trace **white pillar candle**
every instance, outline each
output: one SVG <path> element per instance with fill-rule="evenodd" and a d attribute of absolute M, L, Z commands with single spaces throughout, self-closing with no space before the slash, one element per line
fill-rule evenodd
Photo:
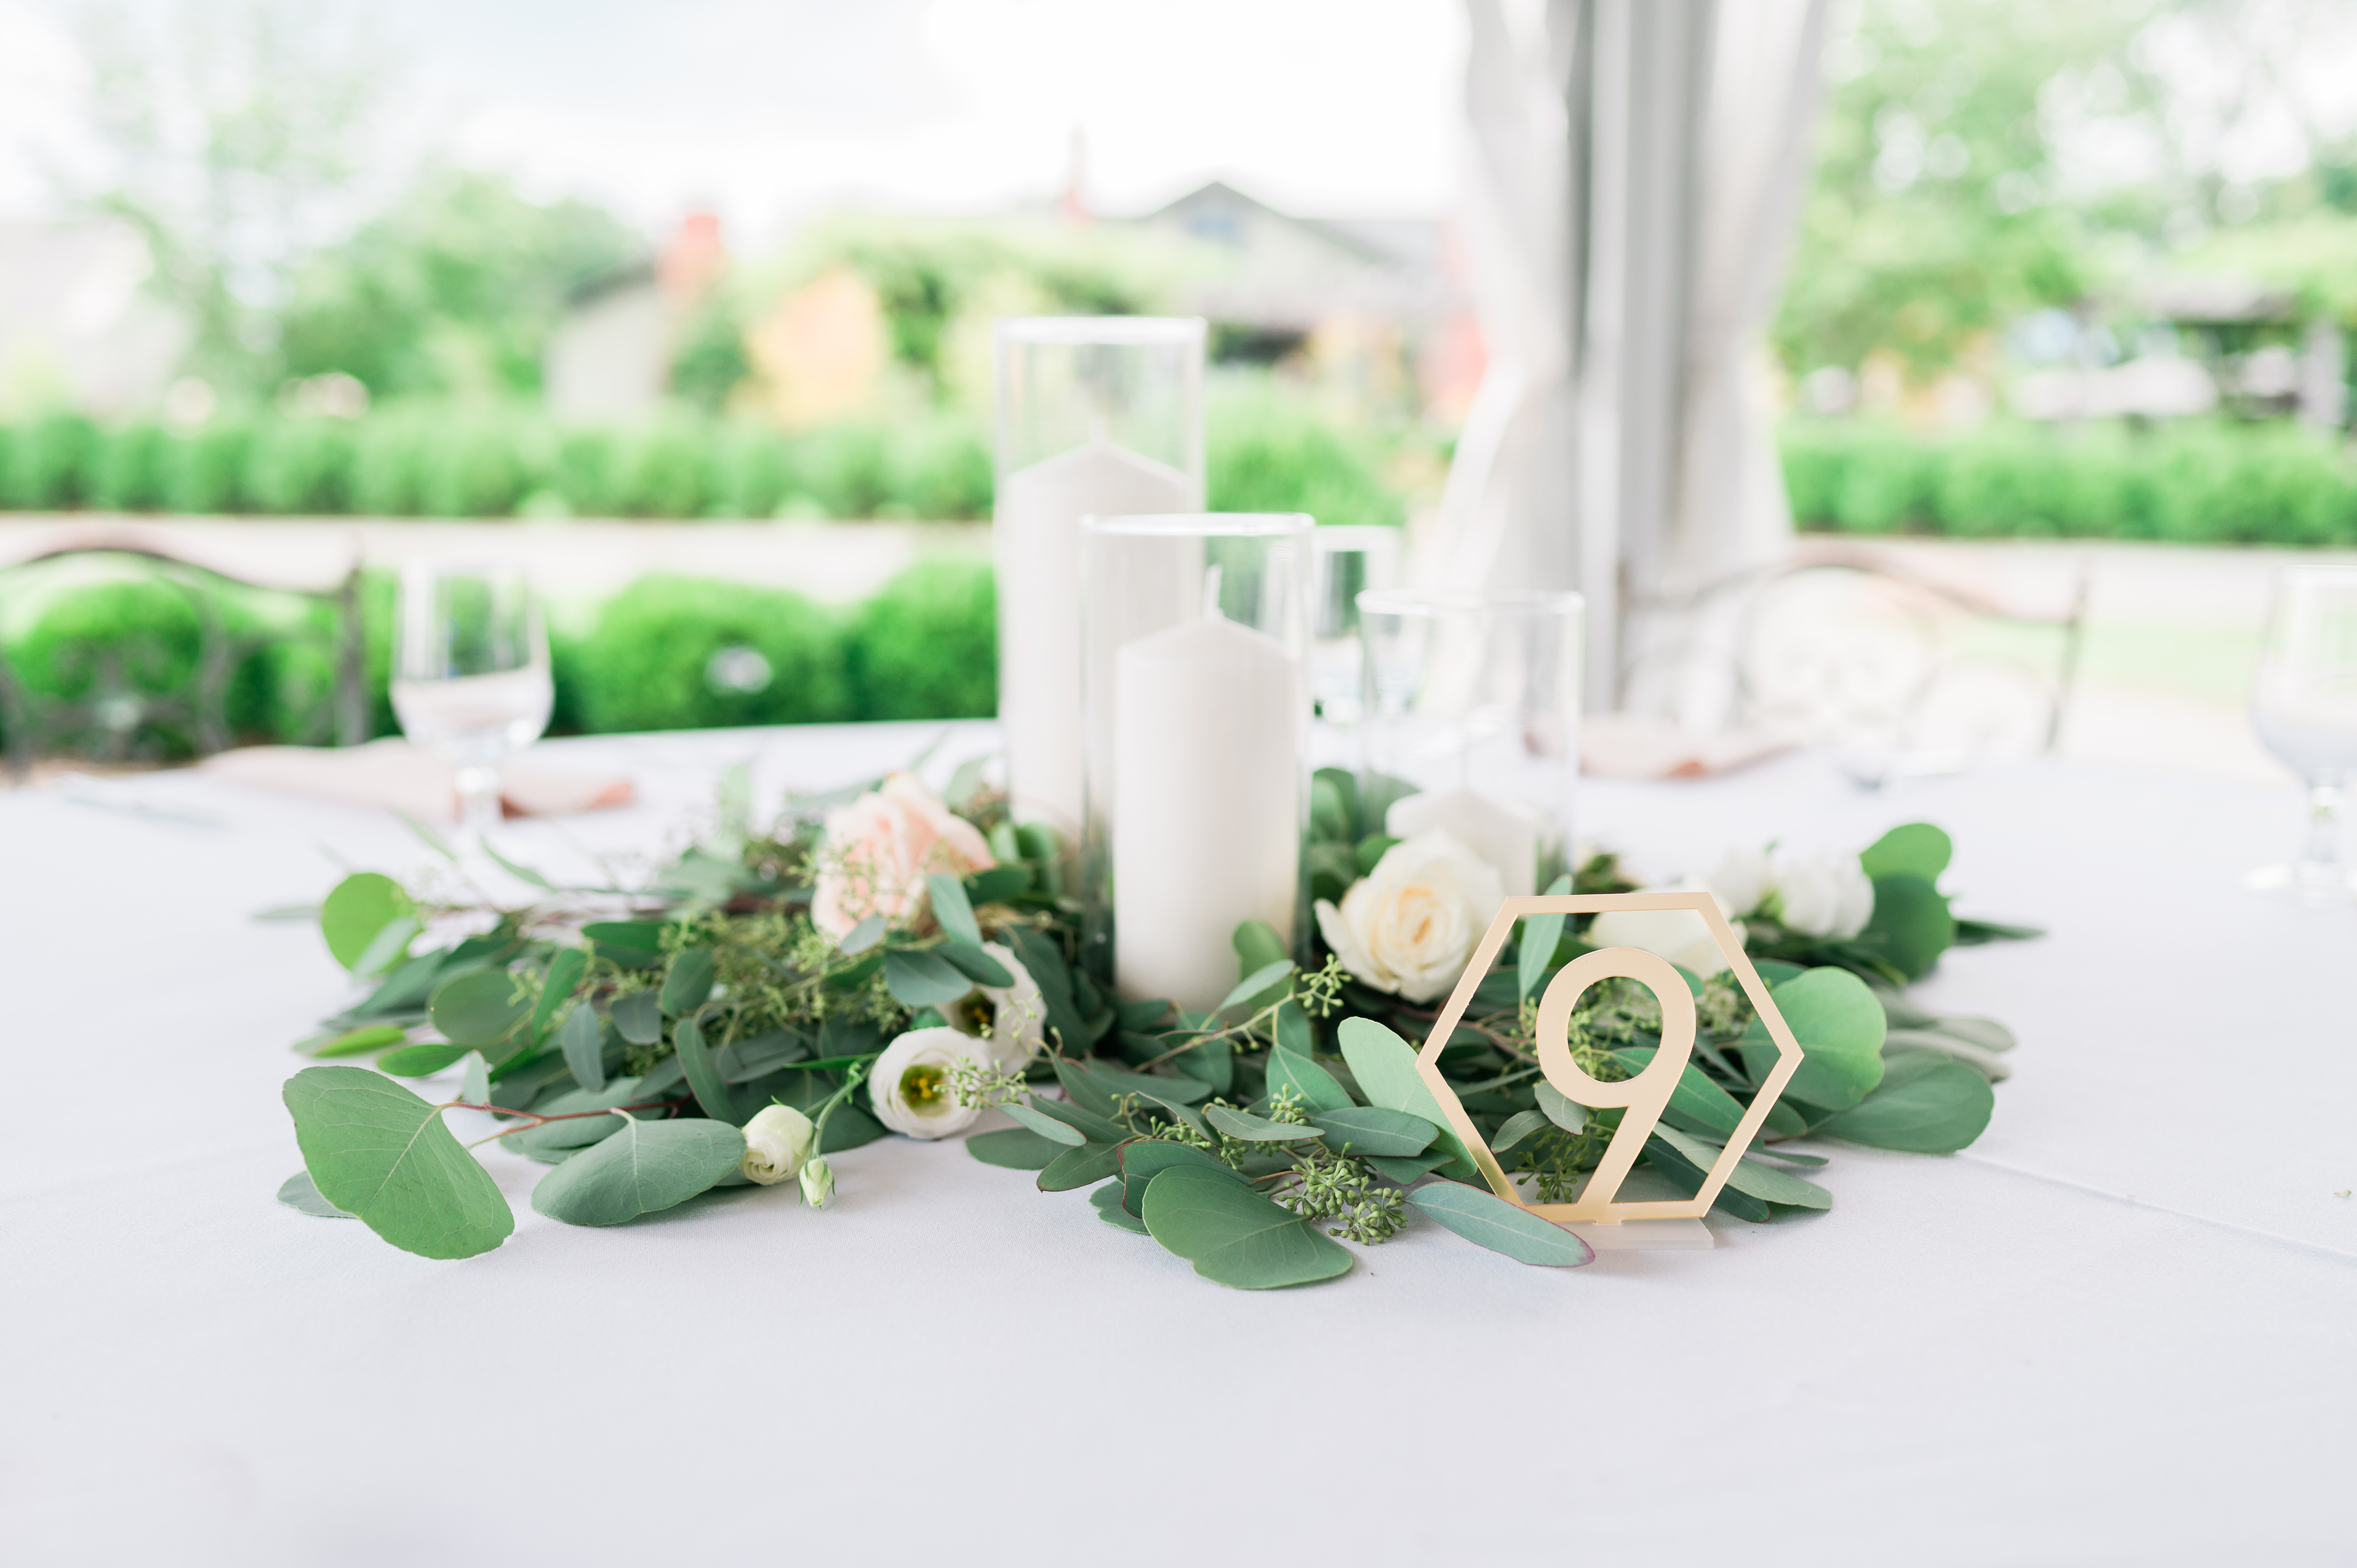
<path fill-rule="evenodd" d="M 1125 998 L 1166 997 L 1197 1012 L 1214 1006 L 1232 989 L 1238 972 L 1232 936 L 1238 923 L 1258 918 L 1290 940 L 1299 872 L 1298 676 L 1282 641 L 1211 615 L 1136 639 L 1115 654 L 1114 778 L 1112 842 L 1116 986 Z"/>
<path fill-rule="evenodd" d="M 998 714 L 1006 749 L 1010 792 L 1024 805 L 1046 809 L 1066 831 L 1076 831 L 1082 817 L 1083 787 L 1080 522 L 1084 516 L 1192 511 L 1200 504 L 1192 482 L 1179 471 L 1106 443 L 1093 442 L 1005 476 L 999 482 L 995 509 L 1000 652 Z"/>
<path fill-rule="evenodd" d="M 1508 897 L 1534 894 L 1539 823 L 1536 813 L 1516 803 L 1499 800 L 1463 786 L 1447 790 L 1406 796 L 1393 802 L 1386 811 L 1385 832 L 1403 840 L 1437 829 L 1444 829 L 1466 843 L 1500 873 Z"/>

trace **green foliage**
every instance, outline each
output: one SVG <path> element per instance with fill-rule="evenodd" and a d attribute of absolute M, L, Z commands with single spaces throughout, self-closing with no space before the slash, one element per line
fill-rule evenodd
<path fill-rule="evenodd" d="M 2357 544 L 2357 464 L 2328 439 L 2293 425 L 2184 421 L 2138 433 L 2115 426 L 2082 430 L 2041 429 L 2005 421 L 1952 438 L 1921 436 L 1878 421 L 1802 419 L 1786 424 L 1781 440 L 1794 516 L 1806 527 L 1865 534 L 1907 532 L 1971 537 L 2082 537 L 2151 539 L 2187 543 L 2266 543 L 2307 547 Z"/>
<path fill-rule="evenodd" d="M 617 1123 L 613 1133 L 569 1156 L 534 1187 L 531 1200 L 536 1212 L 571 1225 L 612 1225 L 673 1207 L 711 1187 L 738 1168 L 746 1149 L 743 1134 L 727 1123 L 699 1118 L 650 1122 L 618 1113 L 607 1119 Z"/>
<path fill-rule="evenodd" d="M 987 562 L 942 559 L 919 563 L 902 571 L 856 612 L 849 628 L 848 663 L 860 716 L 872 719 L 987 717 L 997 711 L 995 574 Z"/>
<path fill-rule="evenodd" d="M 1574 1267 L 1593 1262 L 1594 1253 L 1586 1241 L 1567 1230 L 1501 1198 L 1489 1190 L 1457 1182 L 1436 1182 L 1415 1188 L 1406 1198 L 1420 1211 L 1461 1236 L 1528 1265 Z"/>
<path fill-rule="evenodd" d="M 1269 386 L 1247 383 L 1230 388 L 1211 400 L 1206 410 L 1207 507 L 1215 511 L 1304 512 L 1322 524 L 1403 524 L 1405 511 L 1401 498 L 1383 482 L 1367 443 L 1350 438 L 1295 398 L 1284 396 Z"/>
<path fill-rule="evenodd" d="M 394 1246 L 431 1258 L 462 1258 L 497 1248 L 513 1230 L 513 1219 L 503 1196 L 482 1165 L 459 1146 L 442 1121 L 440 1109 L 377 1073 L 352 1067 L 323 1066 L 306 1069 L 288 1080 L 284 1092 L 308 1174 L 324 1202 L 358 1218 Z"/>
<path fill-rule="evenodd" d="M 0 502 L 12 509 L 30 510 L 66 510 L 85 503 L 92 488 L 89 469 L 102 447 L 98 429 L 91 420 L 78 414 L 56 413 L 19 424 L 6 434 L 5 444 L 0 444 Z"/>
<path fill-rule="evenodd" d="M 580 722 L 591 731 L 631 731 L 829 721 L 851 717 L 856 710 L 836 614 L 791 593 L 732 584 L 655 575 L 640 581 L 605 604 L 592 637 L 574 647 L 568 659 Z M 755 690 L 731 690 L 712 681 L 715 657 L 732 648 L 749 650 L 768 665 L 768 679 Z"/>
<path fill-rule="evenodd" d="M 542 204 L 526 199 L 500 175 L 436 169 L 342 243 L 314 257 L 295 275 L 291 300 L 279 316 L 284 373 L 296 377 L 338 371 L 357 377 L 377 398 L 418 394 L 527 395 L 539 391 L 547 340 L 576 291 L 639 257 L 644 242 L 610 213 L 577 199 Z"/>
<path fill-rule="evenodd" d="M 1354 1261 L 1350 1251 L 1319 1233 L 1313 1222 L 1297 1216 L 1260 1195 L 1236 1176 L 1191 1165 L 1176 1165 L 1152 1176 L 1141 1204 L 1141 1218 L 1156 1241 L 1193 1263 L 1196 1273 L 1219 1283 L 1247 1289 L 1276 1288 L 1326 1280 L 1348 1272 Z"/>

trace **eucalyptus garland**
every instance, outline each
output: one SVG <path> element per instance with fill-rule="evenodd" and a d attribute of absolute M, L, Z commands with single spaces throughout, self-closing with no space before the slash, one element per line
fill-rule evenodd
<path fill-rule="evenodd" d="M 317 1059 L 285 1087 L 305 1164 L 279 1197 L 307 1213 L 358 1218 L 392 1244 L 428 1257 L 461 1258 L 497 1248 L 514 1229 L 509 1204 L 443 1113 L 480 1112 L 490 1143 L 547 1164 L 532 1207 L 568 1224 L 616 1225 L 732 1185 L 795 1183 L 811 1208 L 834 1200 L 834 1155 L 887 1135 L 954 1135 L 995 1107 L 1015 1124 L 965 1138 L 977 1161 L 1030 1172 L 1041 1192 L 1086 1191 L 1103 1221 L 1152 1239 L 1216 1282 L 1255 1289 L 1331 1279 L 1420 1216 L 1529 1264 L 1585 1263 L 1585 1242 L 1491 1191 L 1414 1064 L 1437 1017 L 1435 987 L 1464 966 L 1451 932 L 1489 923 L 1483 868 L 1445 833 L 1399 843 L 1372 828 L 1394 785 L 1320 772 L 1307 868 L 1322 938 L 1303 956 L 1258 921 L 1236 929 L 1237 985 L 1209 1012 L 1115 996 L 1083 968 L 1069 848 L 1038 824 L 1018 824 L 972 763 L 937 798 L 907 773 L 833 796 L 790 800 L 774 823 L 754 827 L 742 775 L 731 776 L 706 839 L 640 885 L 565 885 L 484 847 L 506 897 L 436 839 L 446 864 L 408 886 L 373 872 L 346 876 L 317 911 L 328 950 L 369 990 L 296 1049 Z M 1952 945 L 2037 934 L 1955 918 L 1939 886 L 1951 847 L 1937 827 L 1907 823 L 1853 857 L 1734 854 L 1708 879 L 1805 1057 L 1714 1207 L 1746 1221 L 1831 1207 L 1820 1155 L 1787 1146 L 1802 1136 L 1937 1155 L 1965 1147 L 1986 1128 L 2014 1036 L 1992 1019 L 1933 1015 L 1904 995 Z M 1567 1201 L 1599 1161 L 1621 1118 L 1560 1095 L 1537 1068 L 1536 1001 L 1563 965 L 1599 946 L 1643 946 L 1682 965 L 1699 1018 L 1693 1058 L 1641 1155 L 1659 1196 L 1695 1196 L 1777 1056 L 1741 988 L 1675 919 L 1621 914 L 1523 920 L 1439 1057 L 1440 1070 L 1489 1147 L 1534 1201 Z M 1641 1072 L 1660 1045 L 1659 999 L 1631 980 L 1589 986 L 1570 1017 L 1573 1060 L 1603 1082 Z M 1595 852 L 1555 879 L 1549 891 L 1632 891 L 1619 858 Z M 1414 951 L 1385 937 L 1383 898 L 1442 899 Z M 431 1100 L 404 1085 L 456 1071 L 457 1091 Z"/>

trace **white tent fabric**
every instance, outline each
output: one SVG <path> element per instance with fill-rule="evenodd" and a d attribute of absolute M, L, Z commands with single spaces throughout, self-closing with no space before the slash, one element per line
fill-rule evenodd
<path fill-rule="evenodd" d="M 1778 558 L 1792 529 L 1773 441 L 1760 335 L 1777 297 L 1808 172 L 1827 0 L 1551 0 L 1542 10 L 1510 12 L 1504 0 L 1469 0 L 1468 231 L 1491 371 L 1463 437 L 1444 506 L 1457 583 L 1580 587 L 1589 602 L 1587 700 L 1593 707 L 1646 706 L 1702 724 L 1725 716 L 1726 682 L 1681 654 L 1715 635 L 1699 591 Z"/>

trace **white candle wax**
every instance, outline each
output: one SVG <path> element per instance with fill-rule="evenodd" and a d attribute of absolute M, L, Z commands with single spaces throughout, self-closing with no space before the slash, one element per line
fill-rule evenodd
<path fill-rule="evenodd" d="M 1534 894 L 1539 822 L 1534 812 L 1514 802 L 1500 800 L 1465 787 L 1404 797 L 1388 806 L 1384 831 L 1403 840 L 1436 829 L 1447 830 L 1499 871 L 1508 897 Z"/>
<path fill-rule="evenodd" d="M 1006 749 L 1010 791 L 1025 805 L 1041 807 L 1063 819 L 1058 826 L 1075 830 L 1081 820 L 1083 792 L 1080 521 L 1085 516 L 1192 511 L 1200 504 L 1193 483 L 1178 470 L 1101 441 L 1071 450 L 1002 478 L 995 505 L 1000 664 L 998 714 Z"/>
<path fill-rule="evenodd" d="M 1133 640 L 1115 654 L 1114 772 L 1112 841 L 1116 985 L 1125 998 L 1165 997 L 1198 1012 L 1215 1006 L 1232 988 L 1238 973 L 1232 932 L 1243 919 L 1261 918 L 1289 940 L 1295 915 L 1299 851 L 1298 678 L 1281 641 L 1212 616 Z"/>

